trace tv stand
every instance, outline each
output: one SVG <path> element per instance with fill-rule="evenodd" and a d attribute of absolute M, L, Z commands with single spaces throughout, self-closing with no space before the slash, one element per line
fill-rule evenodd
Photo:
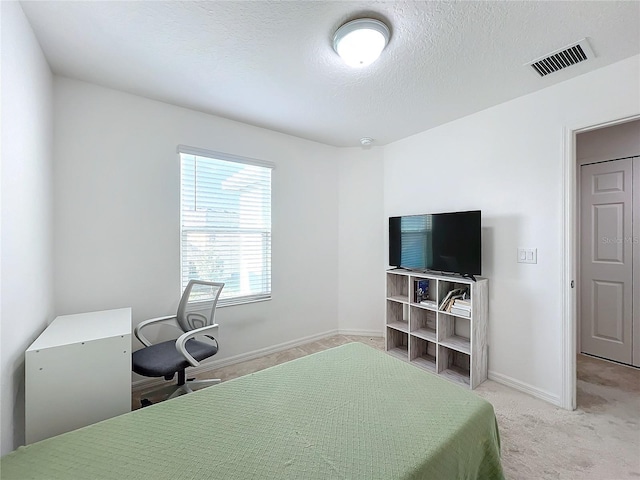
<path fill-rule="evenodd" d="M 386 271 L 386 315 L 385 338 L 387 353 L 445 378 L 473 389 L 487 378 L 487 330 L 488 308 L 488 279 L 466 275 L 451 275 L 434 272 L 418 272 L 405 269 L 392 269 Z M 422 297 L 418 297 L 418 288 L 429 283 Z"/>

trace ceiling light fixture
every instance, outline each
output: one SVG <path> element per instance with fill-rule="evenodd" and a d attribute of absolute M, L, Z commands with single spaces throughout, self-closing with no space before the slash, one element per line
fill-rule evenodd
<path fill-rule="evenodd" d="M 383 23 L 377 20 L 368 18 L 352 20 L 341 26 L 336 32 L 334 36 L 334 49 L 347 64 L 353 67 L 361 67 L 369 65 L 377 59 L 388 43 L 390 36 L 389 28 Z"/>

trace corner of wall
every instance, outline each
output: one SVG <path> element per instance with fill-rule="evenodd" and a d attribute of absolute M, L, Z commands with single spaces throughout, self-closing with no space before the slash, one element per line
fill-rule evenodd
<path fill-rule="evenodd" d="M 53 101 L 52 73 L 30 25 L 18 2 L 1 2 L 2 40 L 2 168 L 1 179 L 2 203 L 1 228 L 0 321 L 2 329 L 0 367 L 1 391 L 1 409 L 0 454 L 5 454 L 24 442 L 24 351 L 53 317 L 52 153 L 53 123 L 52 105 Z"/>
<path fill-rule="evenodd" d="M 384 259 L 382 253 L 384 248 L 383 147 L 375 147 L 370 149 L 354 148 L 341 149 L 339 180 L 339 215 L 338 326 L 340 333 L 354 335 L 381 336 L 383 332 L 384 318 Z"/>

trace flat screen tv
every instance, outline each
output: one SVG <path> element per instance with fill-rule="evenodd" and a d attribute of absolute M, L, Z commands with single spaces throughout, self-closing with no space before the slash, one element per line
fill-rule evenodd
<path fill-rule="evenodd" d="M 414 270 L 429 270 L 470 276 L 481 275 L 481 210 L 471 211 L 389 217 L 389 265 Z"/>

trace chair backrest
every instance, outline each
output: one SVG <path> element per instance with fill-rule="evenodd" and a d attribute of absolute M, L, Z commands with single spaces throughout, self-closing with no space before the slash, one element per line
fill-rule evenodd
<path fill-rule="evenodd" d="M 198 328 L 214 324 L 214 316 L 218 298 L 225 283 L 203 281 L 199 280 L 190 280 L 183 294 L 178 307 L 177 318 L 178 323 L 184 332 L 188 332 Z"/>

